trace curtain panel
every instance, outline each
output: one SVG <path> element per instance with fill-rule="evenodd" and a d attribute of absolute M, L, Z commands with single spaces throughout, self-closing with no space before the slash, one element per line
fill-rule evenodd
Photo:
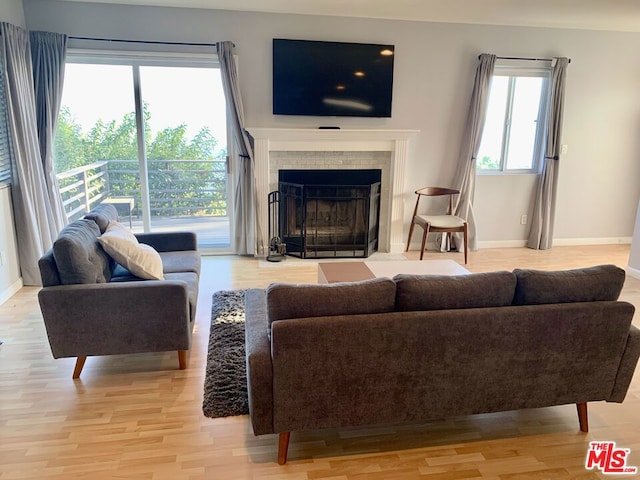
<path fill-rule="evenodd" d="M 38 138 L 43 170 L 53 217 L 52 222 L 59 231 L 68 222 L 59 190 L 55 169 L 53 153 L 55 135 L 62 94 L 64 77 L 67 42 L 67 36 L 55 33 L 34 31 L 29 33 L 33 70 Z"/>
<path fill-rule="evenodd" d="M 228 147 L 228 153 L 235 182 L 233 186 L 234 203 L 233 226 L 233 237 L 232 246 L 235 253 L 243 255 L 255 255 L 260 249 L 256 242 L 262 238 L 260 227 L 256 212 L 256 195 L 255 190 L 253 140 L 245 127 L 244 114 L 235 60 L 233 53 L 233 43 L 229 41 L 216 43 L 221 72 L 222 81 L 227 107 L 227 119 L 230 141 Z"/>
<path fill-rule="evenodd" d="M 564 57 L 557 57 L 554 61 L 551 83 L 551 95 L 547 123 L 545 156 L 542 167 L 542 171 L 538 181 L 529 236 L 527 246 L 533 249 L 548 249 L 552 247 L 555 212 L 558 166 L 561 147 L 561 135 L 564 101 L 564 96 L 566 73 L 569 59 Z"/>
<path fill-rule="evenodd" d="M 492 54 L 482 54 L 479 58 L 479 63 L 476 70 L 472 94 L 455 178 L 454 187 L 460 191 L 454 206 L 454 214 L 466 220 L 468 224 L 468 249 L 473 251 L 477 250 L 477 229 L 473 209 L 476 181 L 476 158 L 479 149 L 483 131 L 490 87 L 495 64 L 496 56 Z M 463 239 L 462 235 L 455 234 L 456 245 L 462 245 Z"/>
<path fill-rule="evenodd" d="M 26 30 L 2 21 L 0 25 L 2 62 L 4 67 L 7 108 L 8 137 L 13 151 L 12 165 L 13 169 L 12 194 L 15 224 L 21 273 L 24 285 L 41 285 L 38 265 L 38 260 L 52 245 L 54 240 L 64 224 L 58 222 L 60 215 L 51 201 L 42 161 L 39 138 L 34 80 L 29 34 Z"/>

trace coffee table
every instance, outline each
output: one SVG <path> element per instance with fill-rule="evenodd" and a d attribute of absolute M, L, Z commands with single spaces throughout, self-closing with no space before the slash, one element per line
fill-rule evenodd
<path fill-rule="evenodd" d="M 358 281 L 381 277 L 392 277 L 400 273 L 426 275 L 463 275 L 471 273 L 466 269 L 451 259 L 437 260 L 375 261 L 333 262 L 319 262 L 318 267 L 318 283 L 331 283 L 353 281 Z"/>

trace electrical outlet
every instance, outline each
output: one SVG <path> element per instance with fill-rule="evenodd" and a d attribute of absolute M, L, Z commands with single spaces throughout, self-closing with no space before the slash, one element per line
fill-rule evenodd
<path fill-rule="evenodd" d="M 561 148 L 561 152 L 562 154 L 566 154 L 568 150 L 568 145 L 566 144 L 562 144 Z"/>
<path fill-rule="evenodd" d="M 520 223 L 522 225 L 526 225 L 527 223 L 527 216 L 528 215 L 524 214 L 520 216 L 522 217 L 521 218 Z"/>

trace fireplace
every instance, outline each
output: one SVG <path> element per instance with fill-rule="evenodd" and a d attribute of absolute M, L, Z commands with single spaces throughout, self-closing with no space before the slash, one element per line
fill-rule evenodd
<path fill-rule="evenodd" d="M 265 226 L 269 224 L 268 213 L 268 193 L 278 190 L 279 171 L 283 169 L 312 169 L 316 170 L 333 169 L 345 170 L 358 169 L 382 169 L 378 237 L 378 252 L 402 252 L 406 241 L 403 230 L 405 224 L 404 205 L 407 189 L 405 183 L 405 165 L 409 159 L 410 141 L 419 131 L 416 130 L 361 129 L 269 128 L 249 127 L 248 130 L 254 138 L 255 170 L 258 236 L 257 234 L 257 254 L 266 256 L 270 243 Z"/>
<path fill-rule="evenodd" d="M 287 254 L 303 258 L 367 257 L 378 249 L 378 229 L 380 206 L 381 182 L 381 170 L 323 170 L 279 170 L 280 205 L 279 210 L 280 238 L 285 243 Z"/>

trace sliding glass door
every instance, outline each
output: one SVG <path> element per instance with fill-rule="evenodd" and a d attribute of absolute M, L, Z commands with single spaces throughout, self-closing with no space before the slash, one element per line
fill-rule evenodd
<path fill-rule="evenodd" d="M 198 233 L 200 248 L 227 251 L 230 247 L 230 217 L 232 210 L 229 195 L 226 156 L 226 110 L 219 70 L 211 61 L 200 62 L 193 59 L 147 58 L 138 55 L 116 56 L 70 55 L 66 66 L 64 90 L 56 137 L 56 168 L 67 213 L 71 219 L 100 203 L 107 202 L 116 205 L 123 223 L 130 224 L 134 231 L 192 230 Z"/>

